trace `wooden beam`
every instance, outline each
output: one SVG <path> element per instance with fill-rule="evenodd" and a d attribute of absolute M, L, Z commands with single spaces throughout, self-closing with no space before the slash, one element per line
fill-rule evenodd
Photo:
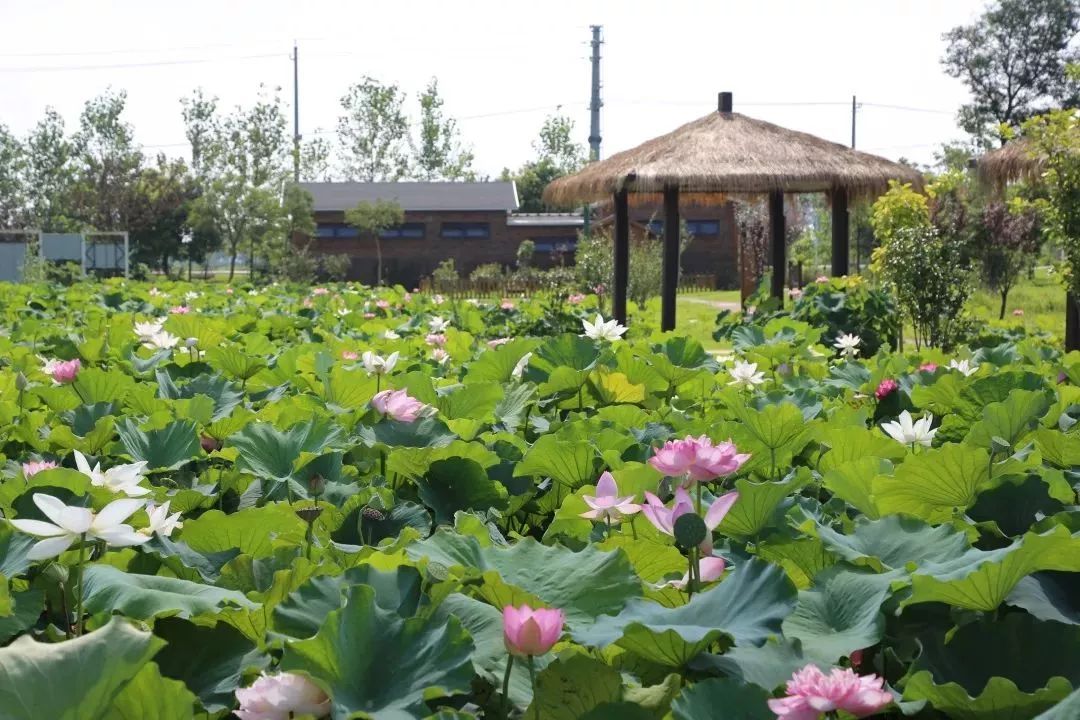
<path fill-rule="evenodd" d="M 664 189 L 664 241 L 661 297 L 662 301 L 661 314 L 661 331 L 670 331 L 675 329 L 676 321 L 676 298 L 679 273 L 680 230 L 681 226 L 679 211 L 679 191 L 677 186 L 669 186 Z"/>
<path fill-rule="evenodd" d="M 832 276 L 837 277 L 849 275 L 849 252 L 850 230 L 848 202 L 848 194 L 846 188 L 837 188 L 832 191 L 831 197 L 832 211 Z"/>
<path fill-rule="evenodd" d="M 771 291 L 772 297 L 777 298 L 782 306 L 784 302 L 786 270 L 786 235 L 784 211 L 784 198 L 783 191 L 772 191 L 769 195 L 769 213 L 772 268 Z"/>
<path fill-rule="evenodd" d="M 614 193 L 614 264 L 613 313 L 615 319 L 624 326 L 627 322 L 627 299 L 629 264 L 629 219 L 627 190 L 623 189 Z"/>

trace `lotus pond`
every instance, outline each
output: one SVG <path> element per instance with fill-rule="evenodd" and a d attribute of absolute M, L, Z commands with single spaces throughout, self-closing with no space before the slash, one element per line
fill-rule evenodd
<path fill-rule="evenodd" d="M 1080 717 L 1080 358 L 1031 339 L 972 350 L 862 356 L 857 338 L 826 337 L 822 329 L 784 318 L 734 330 L 734 357 L 720 363 L 695 341 L 597 321 L 596 297 L 467 303 L 356 286 L 208 289 L 206 285 L 104 282 L 69 287 L 0 285 L 0 719 L 283 718 L 289 717 L 639 719 L 890 717 L 1001 719 Z"/>

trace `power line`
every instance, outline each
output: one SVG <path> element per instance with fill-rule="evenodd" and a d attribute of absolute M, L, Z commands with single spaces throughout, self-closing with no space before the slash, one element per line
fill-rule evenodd
<path fill-rule="evenodd" d="M 194 58 L 190 59 L 110 64 L 84 65 L 54 66 L 6 67 L 0 68 L 0 72 L 9 73 L 25 73 L 44 72 L 109 70 L 131 68 L 198 64 L 288 57 L 281 53 L 269 53 L 243 56 L 233 56 L 213 58 Z"/>
<path fill-rule="evenodd" d="M 895 110 L 913 112 L 927 113 L 932 114 L 953 115 L 954 111 L 907 106 L 902 105 L 886 104 L 867 102 L 860 102 L 860 105 L 874 108 Z"/>

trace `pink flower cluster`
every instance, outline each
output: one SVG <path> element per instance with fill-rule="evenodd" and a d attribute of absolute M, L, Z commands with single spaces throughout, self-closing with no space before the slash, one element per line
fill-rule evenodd
<path fill-rule="evenodd" d="M 399 422 L 412 423 L 422 416 L 429 410 L 429 406 L 408 395 L 407 390 L 385 390 L 376 394 L 371 400 L 371 404 L 378 412 Z"/>
<path fill-rule="evenodd" d="M 172 314 L 184 315 L 190 313 L 190 308 L 185 305 L 179 305 L 170 308 L 169 312 Z"/>
<path fill-rule="evenodd" d="M 503 617 L 504 643 L 507 650 L 512 656 L 523 657 L 545 655 L 562 635 L 565 618 L 564 613 L 558 609 L 532 609 L 527 604 L 520 607 L 504 606 Z"/>
<path fill-rule="evenodd" d="M 685 477 L 691 482 L 708 482 L 735 472 L 750 458 L 751 454 L 739 454 L 731 440 L 714 445 L 706 435 L 695 438 L 688 436 L 681 440 L 667 441 L 647 462 L 668 477 Z"/>
<path fill-rule="evenodd" d="M 894 379 L 886 378 L 881 381 L 875 391 L 875 398 L 880 401 L 887 397 L 898 389 L 898 384 Z"/>
<path fill-rule="evenodd" d="M 439 333 L 429 333 L 425 338 L 426 344 L 434 346 L 441 347 L 445 346 L 447 339 L 445 334 Z"/>
<path fill-rule="evenodd" d="M 781 720 L 818 720 L 823 714 L 843 711 L 859 718 L 873 714 L 890 704 L 893 700 L 892 695 L 883 688 L 884 680 L 876 675 L 859 676 L 853 670 L 834 668 L 828 676 L 812 663 L 795 672 L 786 685 L 787 697 L 767 700 L 770 708 Z"/>
<path fill-rule="evenodd" d="M 583 294 L 575 293 L 568 296 L 567 300 L 571 305 L 575 305 L 579 304 L 585 300 L 586 296 Z"/>

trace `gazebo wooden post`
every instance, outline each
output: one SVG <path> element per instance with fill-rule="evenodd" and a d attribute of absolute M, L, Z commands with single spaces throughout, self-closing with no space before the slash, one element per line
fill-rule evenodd
<path fill-rule="evenodd" d="M 664 245 L 663 249 L 661 331 L 674 331 L 676 324 L 676 299 L 679 271 L 680 230 L 681 226 L 679 211 L 679 190 L 677 185 L 667 185 L 664 190 Z"/>
<path fill-rule="evenodd" d="M 629 224 L 628 197 L 626 189 L 620 189 L 614 193 L 614 261 L 613 316 L 621 324 L 625 325 L 627 321 L 627 299 L 629 264 Z"/>
<path fill-rule="evenodd" d="M 846 276 L 849 272 L 849 250 L 850 232 L 848 202 L 848 193 L 846 188 L 838 187 L 831 192 L 832 218 L 832 276 L 837 277 Z"/>
<path fill-rule="evenodd" d="M 784 194 L 782 190 L 774 190 L 769 193 L 769 214 L 772 266 L 771 293 L 772 297 L 777 298 L 782 306 L 784 302 L 786 267 L 786 236 L 784 210 Z"/>

